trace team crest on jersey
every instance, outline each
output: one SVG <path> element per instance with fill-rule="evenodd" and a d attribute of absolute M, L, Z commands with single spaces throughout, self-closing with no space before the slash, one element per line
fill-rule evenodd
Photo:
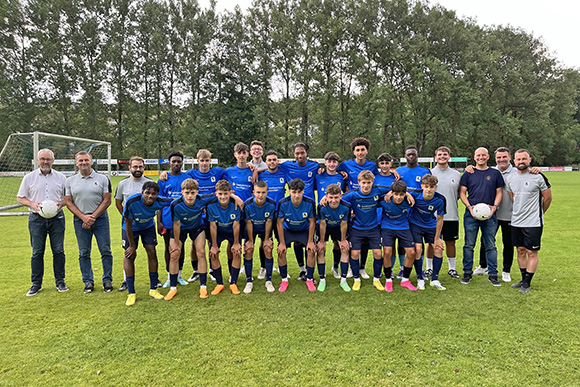
<path fill-rule="evenodd" d="M 340 214 L 339 217 L 339 219 L 343 219 L 344 218 L 344 214 Z"/>
<path fill-rule="evenodd" d="M 308 172 L 308 177 L 312 177 L 312 172 Z"/>
<path fill-rule="evenodd" d="M 252 177 L 250 176 L 248 176 L 248 182 L 251 182 Z"/>
<path fill-rule="evenodd" d="M 451 179 L 451 183 L 454 184 L 455 184 L 456 180 L 455 182 L 455 179 Z"/>
<path fill-rule="evenodd" d="M 230 219 L 235 220 L 235 216 L 236 218 L 235 214 L 230 214 Z"/>
<path fill-rule="evenodd" d="M 428 208 L 431 212 L 434 208 L 432 205 L 429 205 Z"/>
<path fill-rule="evenodd" d="M 491 180 L 491 176 L 487 175 L 489 176 L 486 176 L 486 180 L 490 181 Z"/>
<path fill-rule="evenodd" d="M 379 196 L 377 195 L 376 195 L 373 197 L 374 201 L 378 201 L 379 200 Z"/>
<path fill-rule="evenodd" d="M 529 187 L 529 183 L 527 180 L 524 184 L 525 187 Z"/>
<path fill-rule="evenodd" d="M 284 178 L 281 178 L 280 177 L 279 182 L 283 184 L 284 182 Z"/>
<path fill-rule="evenodd" d="M 269 212 L 265 212 L 264 216 L 266 217 L 266 218 L 270 216 L 270 213 Z"/>
<path fill-rule="evenodd" d="M 307 212 L 303 212 L 302 214 L 303 218 L 307 218 L 308 215 Z"/>
<path fill-rule="evenodd" d="M 418 182 L 422 181 L 421 180 L 421 177 L 420 176 L 416 176 L 415 180 Z"/>
<path fill-rule="evenodd" d="M 215 182 L 216 180 L 215 176 L 212 176 L 210 179 L 211 182 Z"/>
<path fill-rule="evenodd" d="M 96 180 L 93 184 L 96 186 L 99 186 L 99 184 Z"/>

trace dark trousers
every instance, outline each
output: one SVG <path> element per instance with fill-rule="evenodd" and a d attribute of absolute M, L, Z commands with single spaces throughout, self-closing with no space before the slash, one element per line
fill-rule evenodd
<path fill-rule="evenodd" d="M 498 220 L 498 229 L 501 228 L 502 239 L 503 247 L 503 272 L 510 273 L 514 257 L 514 248 L 512 243 L 511 226 L 511 222 L 503 220 Z M 487 264 L 485 252 L 485 248 L 483 238 L 480 239 L 480 243 L 481 241 L 479 264 L 482 268 L 487 268 Z"/>

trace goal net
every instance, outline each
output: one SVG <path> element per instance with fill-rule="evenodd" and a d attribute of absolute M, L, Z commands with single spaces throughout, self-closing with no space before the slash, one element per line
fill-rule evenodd
<path fill-rule="evenodd" d="M 9 136 L 0 153 L 0 216 L 27 215 L 28 212 L 26 208 L 18 204 L 16 197 L 23 176 L 38 168 L 36 157 L 39 150 L 47 148 L 54 152 L 55 158 L 53 169 L 61 172 L 68 176 L 75 173 L 75 166 L 74 155 L 80 151 L 86 151 L 91 154 L 94 161 L 93 167 L 96 171 L 110 175 L 111 169 L 111 146 L 109 142 L 38 132 L 30 133 L 14 133 Z"/>

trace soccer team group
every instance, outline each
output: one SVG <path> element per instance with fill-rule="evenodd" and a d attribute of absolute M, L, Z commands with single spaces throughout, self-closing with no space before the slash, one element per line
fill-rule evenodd
<path fill-rule="evenodd" d="M 469 284 L 473 275 L 487 274 L 492 285 L 499 286 L 495 235 L 501 226 L 503 246 L 503 282 L 511 282 L 510 272 L 515 248 L 522 279 L 511 286 L 523 293 L 529 292 L 532 278 L 537 268 L 544 214 L 552 201 L 550 185 L 546 177 L 530 166 L 531 158 L 527 149 L 515 151 L 513 167 L 510 150 L 502 147 L 495 150 L 496 168 L 488 167 L 489 151 L 479 147 L 474 154 L 475 165 L 467 167 L 463 175 L 448 166 L 452 152 L 445 146 L 435 151 L 436 166 L 431 170 L 418 165 L 418 149 L 412 145 L 405 149 L 406 165 L 391 171 L 393 157 L 386 153 L 380 155 L 376 163 L 366 159 L 371 143 L 360 136 L 351 142 L 354 159 L 343 161 L 334 151 L 325 154 L 324 167 L 308 158 L 308 145 L 299 142 L 293 145 L 295 160 L 281 163 L 275 150 L 264 153 L 262 142 L 238 143 L 233 147 L 237 165 L 224 169 L 211 166 L 211 153 L 203 148 L 197 154 L 198 168 L 183 172 L 184 155 L 177 151 L 169 155 L 170 170 L 161 174 L 157 183 L 144 176 L 144 159 L 132 157 L 129 164 L 131 176 L 119 182 L 114 198 L 115 204 L 123 219 L 122 227 L 124 280 L 118 291 L 128 290 L 127 306 L 135 304 L 135 263 L 139 239 L 147 255 L 150 281 L 149 295 L 156 299 L 170 300 L 177 295 L 177 286 L 200 280 L 199 297 L 208 298 L 208 274 L 216 284 L 210 295 L 217 295 L 225 289 L 219 251 L 226 240 L 229 291 L 240 294 L 237 284 L 240 273 L 246 276 L 245 294 L 253 291 L 253 255 L 257 248 L 260 258 L 259 279 L 264 279 L 267 292 L 275 292 L 272 273 L 278 270 L 281 278 L 278 290 L 285 293 L 289 285 L 287 249 L 293 247 L 300 271 L 297 279 L 304 281 L 309 291 L 324 291 L 326 287 L 326 246 L 331 239 L 333 259 L 332 272 L 345 292 L 361 290 L 361 278 L 369 279 L 365 266 L 369 249 L 372 254 L 373 286 L 380 291 L 393 292 L 393 279 L 400 279 L 400 286 L 409 290 L 424 290 L 426 279 L 434 289 L 446 290 L 439 280 L 444 250 L 447 256 L 449 277 L 459 279 L 455 261 L 459 224 L 458 199 L 465 205 L 462 284 Z M 32 285 L 27 295 L 32 296 L 42 290 L 46 237 L 50 236 L 56 287 L 61 292 L 69 290 L 64 281 L 64 214 L 61 209 L 55 217 L 47 219 L 38 214 L 42 200 L 53 200 L 74 214 L 74 225 L 79 251 L 79 260 L 85 294 L 95 291 L 91 257 L 92 239 L 96 238 L 103 266 L 103 291 L 112 292 L 112 254 L 107 208 L 113 203 L 110 179 L 92 169 L 93 161 L 88 152 L 80 152 L 74 157 L 79 172 L 68 178 L 53 169 L 54 155 L 48 148 L 38 152 L 39 168 L 24 177 L 17 196 L 20 203 L 30 207 L 29 228 L 33 253 L 31 259 Z M 164 238 L 167 281 L 163 284 L 159 281 L 156 249 L 158 233 Z M 193 273 L 187 281 L 182 277 L 187 238 L 191 240 L 190 254 Z M 490 206 L 490 217 L 486 220 L 477 220 L 472 209 L 479 202 Z M 479 229 L 481 233 L 480 265 L 473 271 L 474 250 Z M 400 269 L 396 277 L 392 270 L 398 257 Z M 413 267 L 416 273 L 416 287 L 410 282 Z M 159 287 L 170 287 L 166 296 L 159 292 Z M 209 268 L 206 257 L 206 242 L 209 247 Z M 278 269 L 273 265 L 276 252 Z M 313 277 L 317 268 L 318 281 Z M 352 276 L 352 286 L 346 281 Z"/>

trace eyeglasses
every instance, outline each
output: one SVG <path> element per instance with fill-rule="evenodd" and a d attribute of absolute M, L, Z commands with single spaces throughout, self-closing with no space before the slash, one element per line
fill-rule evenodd
<path fill-rule="evenodd" d="M 47 162 L 52 161 L 55 159 L 51 158 L 39 158 L 38 160 L 42 162 Z"/>

